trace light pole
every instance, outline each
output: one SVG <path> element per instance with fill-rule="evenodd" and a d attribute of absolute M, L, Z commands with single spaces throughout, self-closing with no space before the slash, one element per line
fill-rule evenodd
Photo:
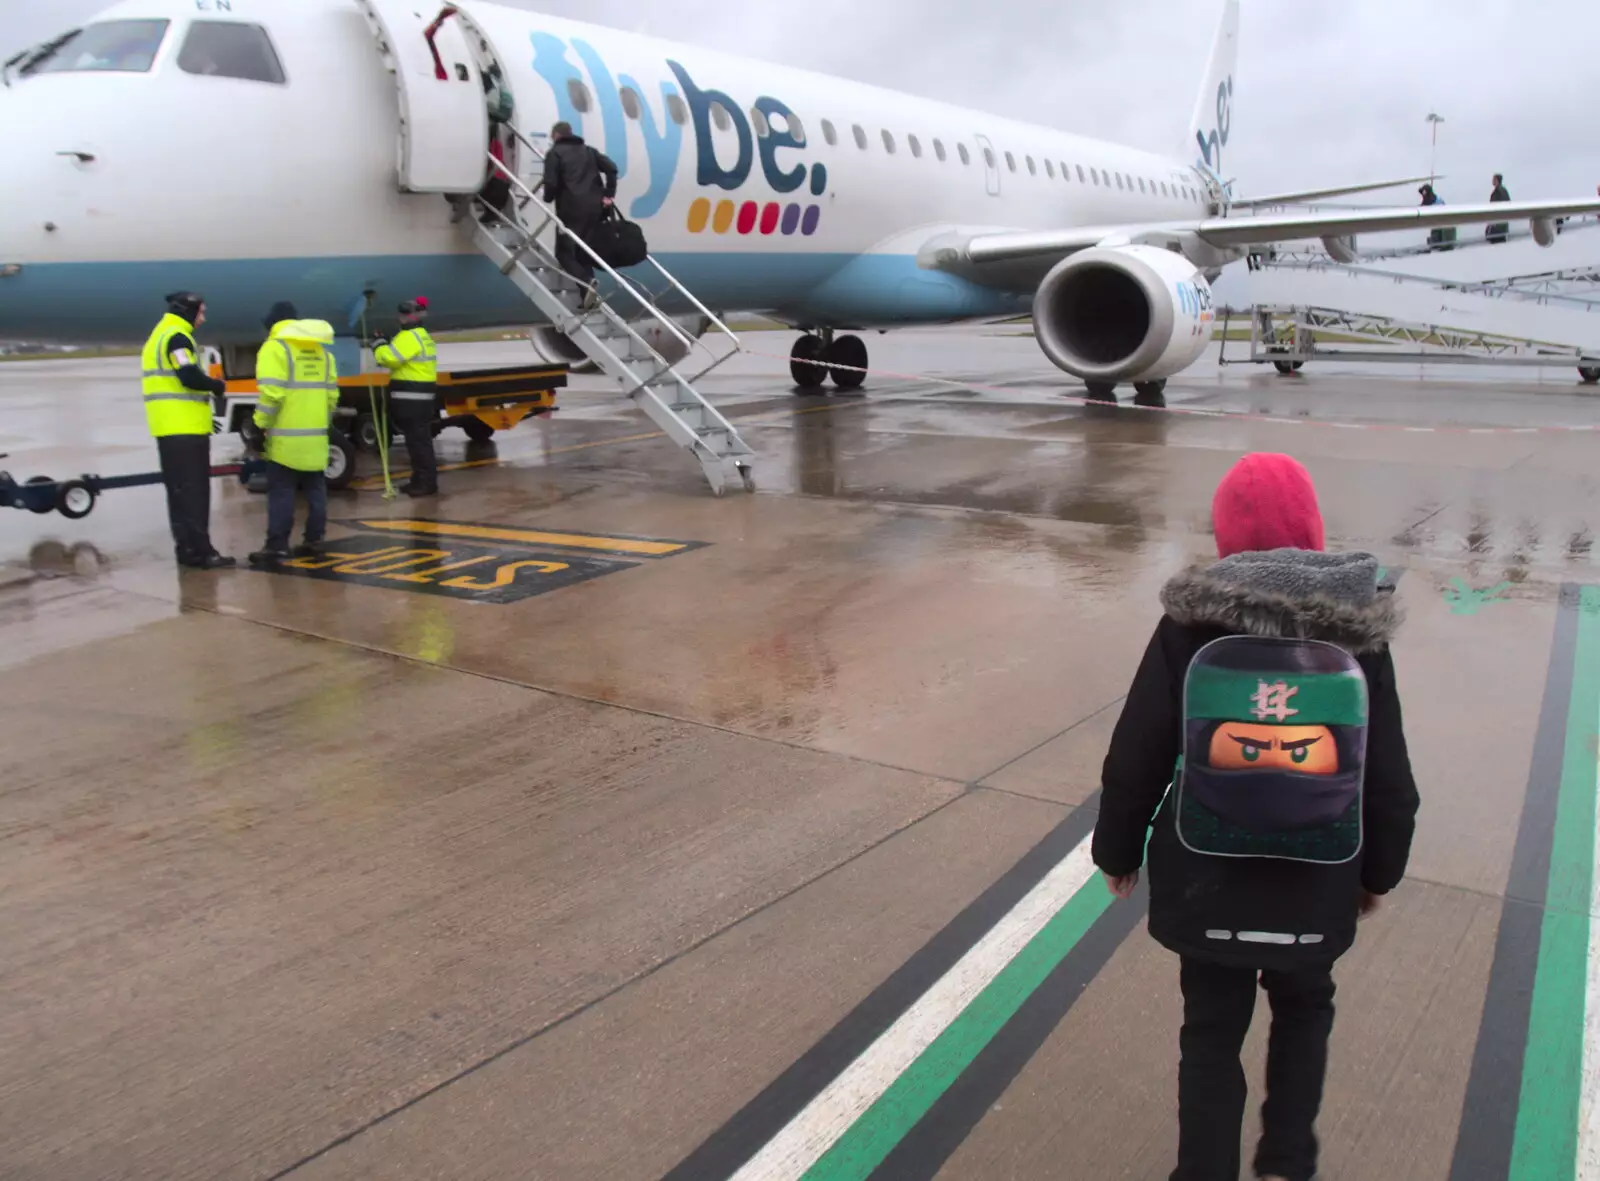
<path fill-rule="evenodd" d="M 1426 116 L 1426 120 L 1431 126 L 1430 183 L 1436 180 L 1437 130 L 1438 126 L 1446 120 L 1436 113 L 1431 112 Z"/>

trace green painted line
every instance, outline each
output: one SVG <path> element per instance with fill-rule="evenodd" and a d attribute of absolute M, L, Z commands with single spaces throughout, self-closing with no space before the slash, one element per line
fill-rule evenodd
<path fill-rule="evenodd" d="M 1597 754 L 1593 743 L 1600 725 L 1600 587 L 1582 588 L 1572 690 L 1570 696 L 1548 882 L 1508 1181 L 1568 1181 L 1575 1176 L 1585 1034 L 1586 994 L 1596 831 Z"/>
<path fill-rule="evenodd" d="M 802 1181 L 864 1181 L 912 1129 L 1059 964 L 1113 901 L 1097 871 L 1041 930 L 892 1085 L 803 1176 Z"/>

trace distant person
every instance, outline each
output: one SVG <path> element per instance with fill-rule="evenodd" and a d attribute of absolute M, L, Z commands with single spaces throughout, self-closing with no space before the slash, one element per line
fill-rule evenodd
<path fill-rule="evenodd" d="M 152 332 L 142 350 L 143 398 L 148 428 L 157 443 L 177 564 L 187 568 L 212 569 L 236 566 L 235 558 L 219 554 L 209 538 L 210 480 L 210 440 L 213 433 L 213 402 L 220 404 L 226 393 L 226 382 L 206 375 L 195 334 L 207 317 L 204 297 L 192 292 L 175 292 L 166 297 L 167 311 Z"/>
<path fill-rule="evenodd" d="M 1505 242 L 1509 235 L 1509 223 L 1489 223 L 1485 232 L 1487 241 L 1491 244 L 1497 244 Z M 1494 202 L 1510 202 L 1511 197 L 1503 182 L 1503 175 L 1496 173 L 1493 178 L 1493 186 L 1489 201 Z"/>
<path fill-rule="evenodd" d="M 1445 250 L 1452 249 L 1455 238 L 1455 227 L 1439 227 L 1430 231 L 1428 245 L 1430 250 Z M 1420 203 L 1424 208 L 1444 204 L 1430 183 L 1424 183 L 1419 189 L 1422 199 Z"/>
<path fill-rule="evenodd" d="M 437 464 L 432 427 L 437 419 L 437 346 L 423 324 L 430 306 L 424 296 L 402 302 L 398 308 L 402 330 L 389 342 L 378 341 L 374 351 L 375 362 L 391 372 L 388 400 L 393 420 L 405 439 L 412 476 L 400 490 L 413 497 L 438 495 Z"/>
<path fill-rule="evenodd" d="M 591 288 L 585 299 L 585 307 L 593 307 L 599 298 L 593 289 L 594 273 L 587 256 L 571 236 L 587 240 L 598 226 L 606 208 L 612 204 L 617 188 L 618 168 L 611 159 L 585 143 L 566 122 L 558 122 L 551 129 L 551 145 L 546 154 L 542 197 L 547 204 L 554 203 L 558 217 L 569 232 L 558 236 L 556 251 L 558 264 L 568 275 Z"/>
<path fill-rule="evenodd" d="M 327 321 L 301 320 L 292 302 L 276 302 L 264 320 L 269 337 L 257 352 L 256 375 L 259 397 L 253 423 L 264 432 L 267 467 L 268 526 L 264 548 L 249 555 L 250 564 L 260 566 L 317 553 L 325 535 L 327 519 L 326 469 L 330 458 L 329 434 L 339 397 L 337 367 L 332 351 L 335 330 Z M 290 551 L 297 492 L 304 492 L 309 509 L 301 546 Z"/>
<path fill-rule="evenodd" d="M 1255 1009 L 1257 983 L 1266 991 L 1272 1012 L 1261 1136 L 1253 1161 L 1255 1176 L 1282 1181 L 1311 1181 L 1317 1166 L 1316 1120 L 1322 1096 L 1335 988 L 1330 968 L 1355 940 L 1356 926 L 1404 876 L 1418 807 L 1389 645 L 1400 618 L 1371 553 L 1324 553 L 1324 528 L 1311 479 L 1300 463 L 1285 455 L 1248 454 L 1217 487 L 1211 511 L 1220 562 L 1193 567 L 1170 580 L 1160 596 L 1165 610 L 1132 683 L 1105 760 L 1092 855 L 1116 898 L 1126 899 L 1136 887 L 1149 833 L 1149 931 L 1180 958 L 1184 1021 L 1180 1037 L 1178 1162 L 1171 1181 L 1235 1181 L 1240 1175 L 1240 1137 L 1248 1091 L 1239 1055 Z"/>
<path fill-rule="evenodd" d="M 490 208 L 503 214 L 508 214 L 512 196 L 512 185 L 507 173 L 498 168 L 491 168 L 489 177 L 480 193 L 481 200 Z M 491 157 L 499 164 L 509 168 L 514 167 L 507 161 L 507 151 L 501 136 L 501 124 L 491 120 L 488 150 Z M 493 226 L 503 224 L 495 215 L 485 210 L 480 212 L 480 219 L 484 224 Z"/>

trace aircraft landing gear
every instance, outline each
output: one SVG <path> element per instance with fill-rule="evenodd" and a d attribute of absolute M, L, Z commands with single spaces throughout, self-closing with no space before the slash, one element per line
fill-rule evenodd
<path fill-rule="evenodd" d="M 1086 382 L 1088 401 L 1114 404 L 1118 403 L 1115 391 L 1115 383 L 1101 382 Z"/>
<path fill-rule="evenodd" d="M 820 363 L 826 352 L 827 347 L 821 336 L 806 334 L 798 339 L 792 349 L 790 359 L 790 371 L 798 392 L 810 391 L 821 387 L 826 381 L 828 374 L 826 367 Z"/>
<path fill-rule="evenodd" d="M 1167 382 L 1163 379 L 1161 380 L 1134 383 L 1135 396 L 1133 405 L 1150 408 L 1164 408 L 1167 404 L 1163 393 Z"/>
<path fill-rule="evenodd" d="M 799 392 L 809 392 L 820 388 L 830 376 L 835 386 L 842 391 L 858 389 L 864 382 L 868 363 L 868 351 L 864 342 L 856 335 L 834 337 L 832 329 L 822 329 L 817 333 L 804 335 L 794 344 L 790 358 L 791 375 Z"/>

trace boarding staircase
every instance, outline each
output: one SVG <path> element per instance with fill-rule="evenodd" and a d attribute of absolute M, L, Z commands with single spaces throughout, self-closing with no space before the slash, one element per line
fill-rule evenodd
<path fill-rule="evenodd" d="M 752 492 L 751 449 L 727 419 L 696 389 L 695 383 L 742 350 L 738 336 L 651 256 L 632 270 L 635 278 L 626 277 L 607 264 L 581 239 L 573 238 L 597 272 L 593 289 L 566 275 L 557 264 L 554 245 L 563 224 L 536 191 L 490 154 L 490 167 L 510 181 L 512 196 L 504 213 L 477 198 L 473 226 L 474 243 L 527 297 L 552 326 L 566 335 L 670 440 L 694 454 L 716 496 L 736 481 Z M 701 338 L 686 332 L 667 310 L 674 306 L 699 315 L 709 326 Z M 543 152 L 530 140 L 513 130 L 520 159 L 542 164 Z M 650 337 L 683 345 L 684 359 L 672 363 L 651 342 Z"/>

